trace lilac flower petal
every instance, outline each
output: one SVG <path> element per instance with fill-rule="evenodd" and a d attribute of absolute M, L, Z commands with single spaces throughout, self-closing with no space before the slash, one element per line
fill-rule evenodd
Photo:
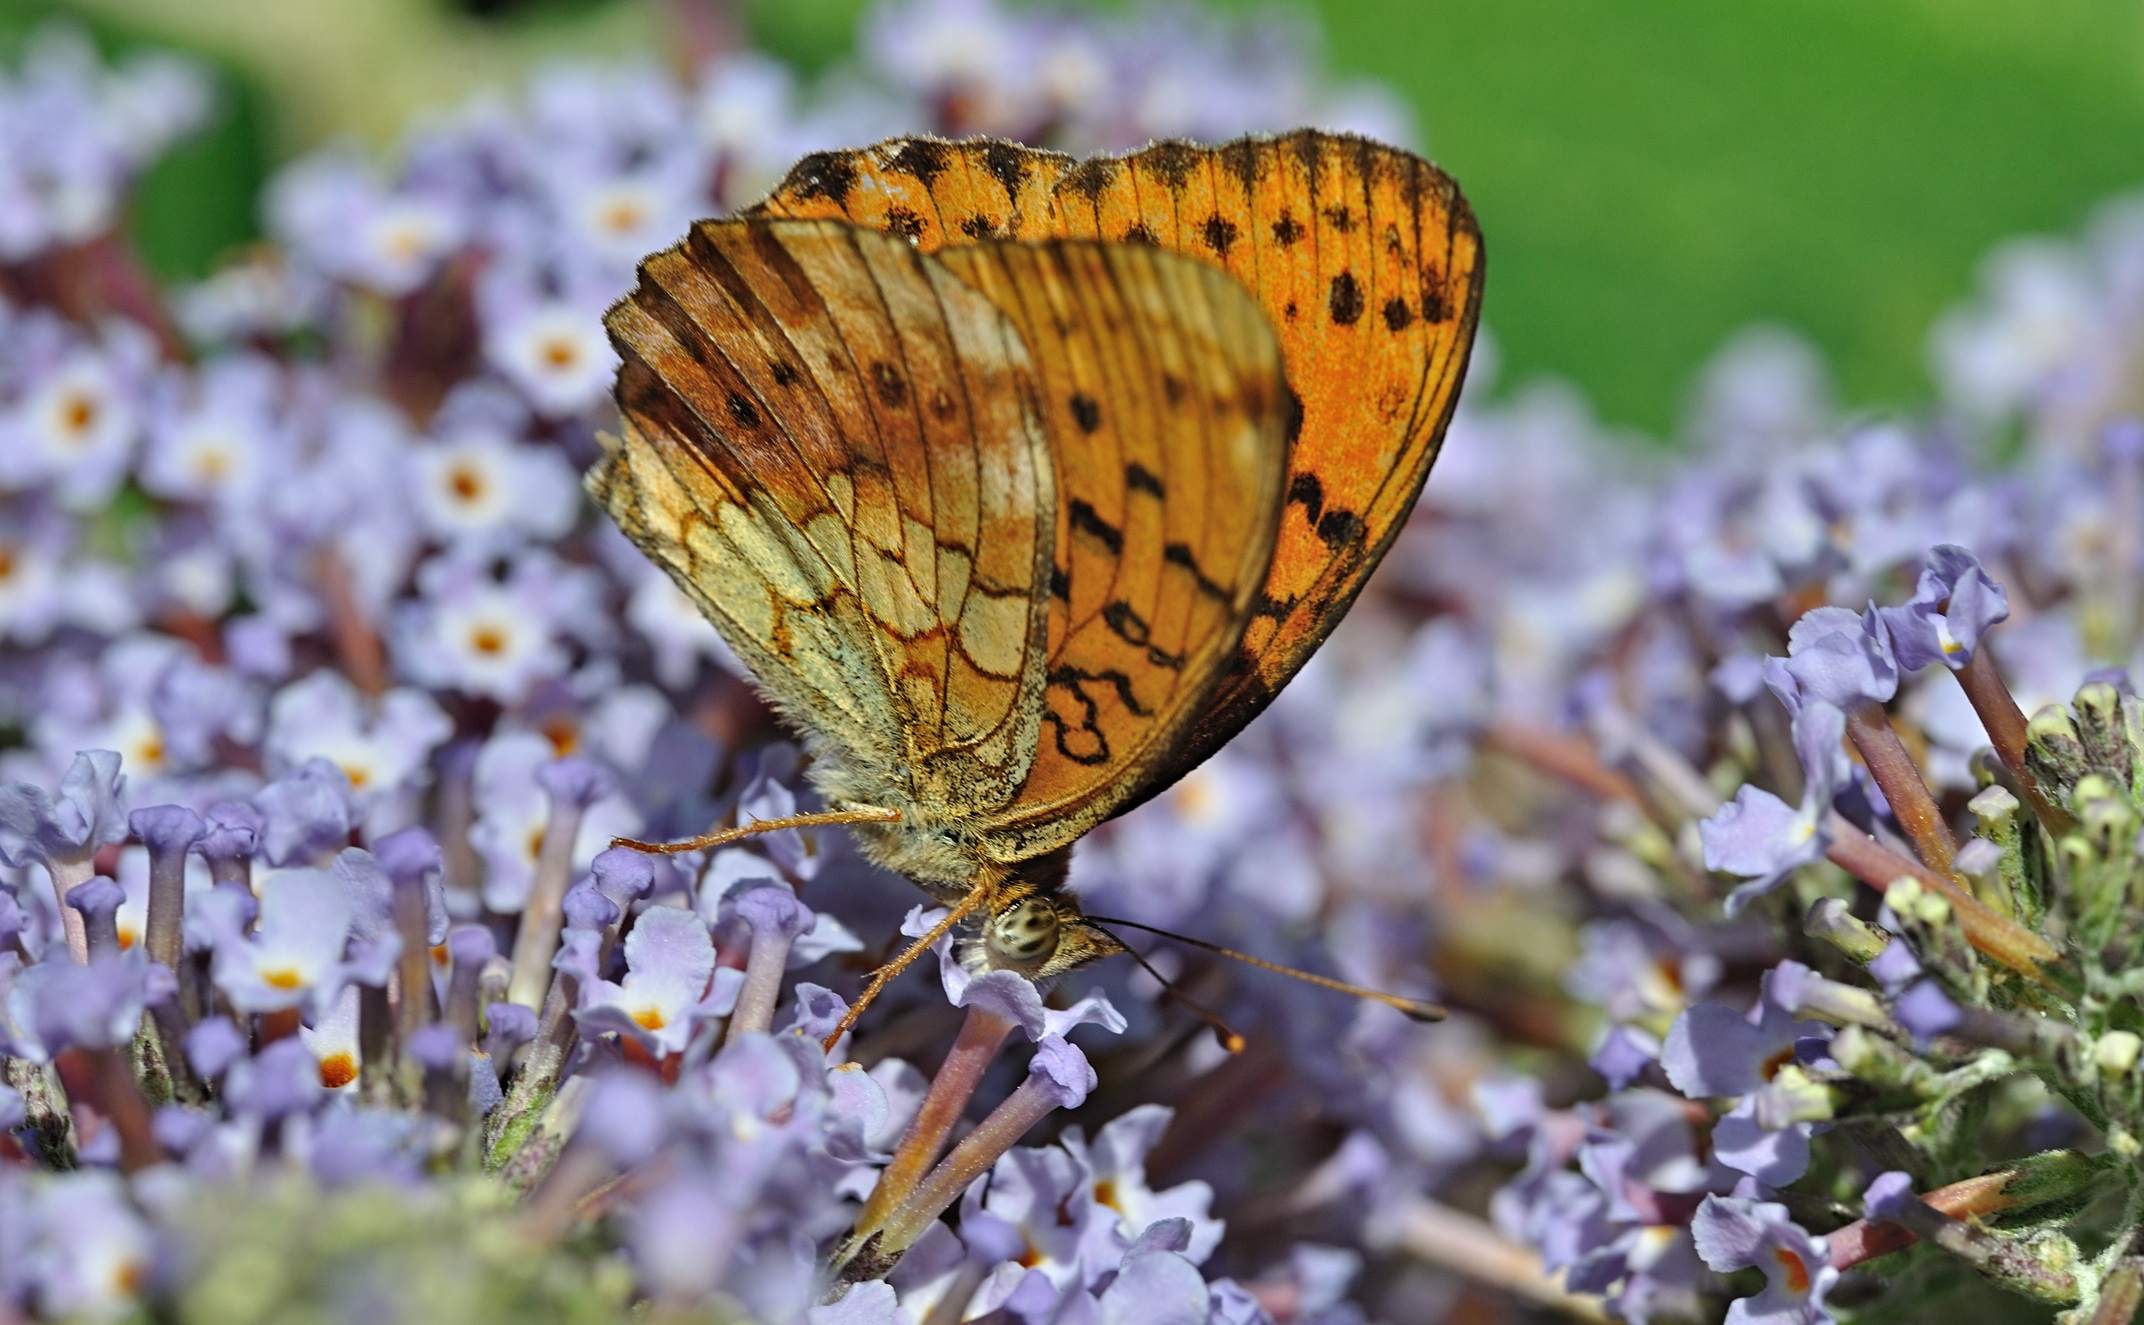
<path fill-rule="evenodd" d="M 94 750 L 77 753 L 54 799 L 41 788 L 22 783 L 0 787 L 0 862 L 15 867 L 76 855 L 125 838 L 128 832 L 124 802 L 125 777 L 120 772 L 120 756 L 110 750 Z"/>
<path fill-rule="evenodd" d="M 1743 1016 L 1721 1004 L 1708 1002 L 1692 1006 L 1676 1018 L 1664 1043 L 1660 1061 L 1674 1087 L 1693 1099 L 1747 1095 L 1763 1084 L 1762 1061 L 1770 1053 L 1788 1046 L 1775 1045 L 1770 1037 Z"/>
<path fill-rule="evenodd" d="M 1101 1294 L 1101 1325 L 1204 1325 L 1209 1314 L 1208 1292 L 1204 1278 L 1186 1258 L 1168 1251 L 1157 1250 L 1128 1255 L 1116 1278 Z"/>
<path fill-rule="evenodd" d="M 1042 1078 L 1054 1092 L 1063 1108 L 1077 1108 L 1098 1083 L 1098 1077 L 1082 1052 L 1058 1036 L 1046 1035 L 1038 1041 L 1036 1052 L 1030 1063 L 1030 1079 Z"/>
<path fill-rule="evenodd" d="M 1659 1060 L 1662 1050 L 1661 1041 L 1641 1028 L 1619 1024 L 1611 1026 L 1589 1060 L 1589 1065 L 1607 1081 L 1612 1089 L 1624 1090 L 1642 1075 L 1646 1067 Z"/>
<path fill-rule="evenodd" d="M 1902 1171 L 1888 1171 L 1871 1180 L 1864 1192 L 1864 1212 L 1867 1219 L 1877 1221 L 1894 1219 L 1908 1202 L 1917 1202 L 1919 1198 L 1914 1191 L 1911 1175 Z"/>
<path fill-rule="evenodd" d="M 1742 1101 L 1714 1124 L 1713 1136 L 1714 1156 L 1724 1166 L 1750 1175 L 1768 1187 L 1783 1187 L 1801 1178 L 1808 1170 L 1813 1124 L 1794 1122 L 1777 1129 L 1764 1128 L 1756 1116 L 1758 1101 L 1754 1096 Z"/>
<path fill-rule="evenodd" d="M 1847 712 L 1865 702 L 1887 703 L 1897 691 L 1898 669 L 1883 622 L 1873 609 L 1866 614 L 1839 607 L 1819 607 L 1804 614 L 1791 628 L 1785 669 L 1797 683 L 1802 704 L 1827 703 Z"/>
<path fill-rule="evenodd" d="M 1896 998 L 1893 1010 L 1896 1020 L 1922 1043 L 1948 1031 L 1963 1021 L 1963 1013 L 1934 980 L 1922 979 Z"/>

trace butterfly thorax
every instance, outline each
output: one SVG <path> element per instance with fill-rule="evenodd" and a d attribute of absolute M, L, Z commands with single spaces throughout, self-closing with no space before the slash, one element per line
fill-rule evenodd
<path fill-rule="evenodd" d="M 961 961 L 973 972 L 1007 968 L 1035 981 L 1047 980 L 1122 949 L 1116 942 L 1090 925 L 1065 887 L 1071 852 L 1070 845 L 1031 859 L 1008 862 L 993 858 L 959 816 L 920 802 L 887 771 L 874 769 L 836 749 L 820 747 L 808 776 L 829 804 L 846 808 L 885 807 L 900 811 L 900 821 L 851 825 L 861 851 L 874 863 L 908 878 L 947 906 L 958 905 L 979 888 L 986 894 L 980 910 L 989 916 L 957 947 Z"/>

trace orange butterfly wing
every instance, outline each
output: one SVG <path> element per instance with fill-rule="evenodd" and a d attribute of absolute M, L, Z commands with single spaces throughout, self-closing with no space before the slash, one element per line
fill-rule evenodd
<path fill-rule="evenodd" d="M 1266 706 L 1343 615 L 1411 511 L 1450 418 L 1475 332 L 1485 268 L 1479 229 L 1455 183 L 1427 160 L 1362 139 L 1307 130 L 1276 138 L 1252 137 L 1214 148 L 1162 142 L 1123 158 L 1098 157 L 1073 165 L 1060 155 L 988 141 L 895 140 L 870 149 L 808 157 L 759 209 L 770 215 L 838 216 L 904 233 L 922 248 L 967 244 L 971 230 L 1027 239 L 1066 235 L 1151 244 L 1222 266 L 1249 287 L 1279 335 L 1289 380 L 1300 400 L 1277 542 L 1238 652 L 1171 758 L 1123 803 L 1136 804 L 1212 753 Z"/>
<path fill-rule="evenodd" d="M 931 812 L 969 818 L 1009 802 L 1026 773 L 1038 732 L 1054 507 L 1050 457 L 1029 360 L 1016 332 L 988 301 L 906 243 L 845 224 L 755 221 L 701 222 L 684 242 L 643 262 L 638 285 L 605 319 L 623 360 L 617 389 L 626 435 L 591 477 L 591 487 L 625 532 L 695 600 L 790 718 L 858 763 L 898 771 L 906 800 Z"/>
<path fill-rule="evenodd" d="M 1059 513 L 1050 597 L 1044 726 L 1032 766 L 1014 804 L 984 827 L 984 849 L 1000 860 L 1026 859 L 1071 842 L 1155 780 L 1168 781 L 1184 737 L 1205 714 L 1212 688 L 1234 656 L 1271 557 L 1286 456 L 1287 385 L 1273 332 L 1243 286 L 1203 265 L 1134 245 L 1056 241 L 1048 244 L 993 243 L 942 250 L 937 258 L 983 293 L 1018 327 L 1036 366 L 1055 466 Z"/>

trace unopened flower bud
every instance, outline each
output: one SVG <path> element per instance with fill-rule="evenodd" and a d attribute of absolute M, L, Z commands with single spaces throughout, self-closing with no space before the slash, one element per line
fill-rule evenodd
<path fill-rule="evenodd" d="M 1867 963 L 1880 954 L 1892 939 L 1882 928 L 1855 917 L 1845 901 L 1834 897 L 1824 897 L 1813 903 L 1804 921 L 1804 932 L 1810 936 L 1826 941 L 1858 962 Z"/>
<path fill-rule="evenodd" d="M 2144 1038 L 2128 1031 L 2114 1030 L 2100 1036 L 2093 1046 L 2093 1057 L 2103 1076 L 2118 1077 L 2127 1075 L 2134 1069 L 2144 1048 Z"/>

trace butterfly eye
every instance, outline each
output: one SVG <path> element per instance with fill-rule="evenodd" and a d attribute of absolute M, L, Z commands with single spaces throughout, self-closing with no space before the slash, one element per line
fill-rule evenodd
<path fill-rule="evenodd" d="M 1015 964 L 1030 964 L 1046 958 L 1055 947 L 1058 928 L 1058 918 L 1054 909 L 1038 900 L 1028 898 L 994 917 L 987 930 L 986 943 L 992 958 Z"/>

